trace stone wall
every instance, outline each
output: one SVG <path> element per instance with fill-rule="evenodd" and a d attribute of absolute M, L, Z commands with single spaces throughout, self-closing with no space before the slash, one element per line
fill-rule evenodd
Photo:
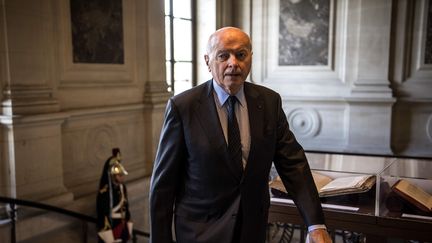
<path fill-rule="evenodd" d="M 304 147 L 309 150 L 314 150 L 428 157 L 432 156 L 431 122 L 432 118 L 432 77 L 431 63 L 427 63 L 427 56 L 431 54 L 426 44 L 427 38 L 431 39 L 431 13 L 428 1 L 383 1 L 363 0 L 357 1 L 331 0 L 328 5 L 314 5 L 309 1 L 281 1 L 281 5 L 274 1 L 245 1 L 244 5 L 252 6 L 249 15 L 242 17 L 242 25 L 250 31 L 253 39 L 254 53 L 251 80 L 256 83 L 271 87 L 282 95 L 284 108 L 292 129 Z M 293 60 L 293 64 L 280 63 L 281 57 L 288 56 Z M 310 50 L 309 56 L 298 56 L 296 50 L 303 52 Z M 328 61 L 314 63 L 321 55 Z M 283 55 L 281 49 L 290 51 Z M 290 40 L 287 45 L 283 44 L 286 39 Z"/>
<path fill-rule="evenodd" d="M 166 102 L 171 95 L 167 90 L 165 78 L 165 41 L 163 1 L 119 0 L 107 1 L 107 8 L 100 8 L 90 5 L 85 1 L 74 1 L 82 5 L 80 11 L 74 13 L 68 0 L 17 1 L 13 0 L 0 1 L 0 96 L 1 100 L 0 127 L 0 195 L 36 201 L 67 208 L 95 216 L 95 197 L 104 162 L 111 154 L 111 149 L 118 146 L 121 150 L 123 162 L 129 173 L 126 184 L 131 185 L 131 201 L 138 228 L 144 230 L 148 223 L 147 208 L 148 182 L 151 172 Z M 45 232 L 42 226 L 54 220 L 50 215 L 32 219 L 32 226 L 28 229 L 29 221 L 20 216 L 18 238 L 22 240 L 29 239 Z M 91 21 L 95 30 L 86 29 L 86 21 Z M 0 206 L 0 215 L 4 214 L 5 206 Z M 111 29 L 121 30 L 121 33 L 110 33 Z M 73 46 L 82 46 L 78 51 Z M 111 19 L 114 14 L 117 18 Z"/>

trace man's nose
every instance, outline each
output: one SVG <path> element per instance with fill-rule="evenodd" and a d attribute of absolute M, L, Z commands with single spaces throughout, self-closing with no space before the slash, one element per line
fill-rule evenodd
<path fill-rule="evenodd" d="M 238 65 L 238 60 L 234 54 L 230 54 L 230 56 L 228 60 L 228 65 L 231 67 L 237 67 Z"/>

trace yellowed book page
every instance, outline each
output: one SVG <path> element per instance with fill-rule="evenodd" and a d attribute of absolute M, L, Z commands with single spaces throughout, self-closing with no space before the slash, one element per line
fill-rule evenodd
<path fill-rule="evenodd" d="M 320 189 L 332 181 L 333 179 L 328 176 L 321 174 L 315 171 L 312 171 L 312 175 L 316 186 L 319 193 Z"/>
<path fill-rule="evenodd" d="M 363 182 L 362 188 L 369 189 L 371 189 L 373 185 L 374 185 L 376 181 L 376 177 L 374 176 L 369 177 L 364 183 Z"/>
<path fill-rule="evenodd" d="M 280 177 L 278 175 L 274 180 L 270 181 L 269 185 L 270 187 L 286 193 L 287 193 L 287 191 L 283 184 L 283 183 Z"/>
<path fill-rule="evenodd" d="M 322 186 L 321 191 L 329 191 L 346 189 L 351 188 L 360 188 L 362 184 L 366 181 L 366 179 L 370 177 L 369 175 L 365 176 L 358 176 L 340 177 L 333 180 L 329 183 L 323 187 Z"/>
<path fill-rule="evenodd" d="M 397 187 L 395 188 L 404 193 L 430 209 L 432 208 L 431 201 L 432 196 L 419 187 L 413 184 L 406 180 L 401 179 L 399 182 L 396 186 Z"/>

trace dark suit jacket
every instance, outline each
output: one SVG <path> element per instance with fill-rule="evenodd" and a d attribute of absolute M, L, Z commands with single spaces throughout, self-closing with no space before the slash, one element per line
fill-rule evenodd
<path fill-rule="evenodd" d="M 273 161 L 286 187 L 296 203 L 307 225 L 316 224 L 325 224 L 318 196 L 303 149 L 297 142 L 288 125 L 287 120 L 282 108 L 281 97 L 275 92 L 267 88 L 247 82 L 244 85 L 244 91 L 247 102 L 250 126 L 251 146 L 246 168 L 243 173 L 237 166 L 230 162 L 227 147 L 214 102 L 212 80 L 200 85 L 171 98 L 168 102 L 152 177 L 150 196 L 151 242 L 156 243 L 171 242 L 171 228 L 174 213 L 177 243 L 207 242 L 230 243 L 233 233 L 234 221 L 230 220 L 240 207 L 241 227 L 237 232 L 240 236 L 240 242 L 264 242 L 269 208 L 269 192 L 268 183 L 270 167 Z"/>

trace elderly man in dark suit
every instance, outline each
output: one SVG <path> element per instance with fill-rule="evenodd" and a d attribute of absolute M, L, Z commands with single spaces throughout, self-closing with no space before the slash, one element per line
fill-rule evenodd
<path fill-rule="evenodd" d="M 165 243 L 172 242 L 172 231 L 173 217 L 176 241 L 180 243 L 204 242 L 209 243 L 264 243 L 268 217 L 269 199 L 268 176 L 273 161 L 283 182 L 299 209 L 309 229 L 311 242 L 331 242 L 324 224 L 324 218 L 320 202 L 305 154 L 290 130 L 283 109 L 280 95 L 270 89 L 244 81 L 250 72 L 252 57 L 252 48 L 249 36 L 238 28 L 226 27 L 216 31 L 209 39 L 205 60 L 213 79 L 171 98 L 168 102 L 151 182 L 150 195 L 151 243 Z"/>

